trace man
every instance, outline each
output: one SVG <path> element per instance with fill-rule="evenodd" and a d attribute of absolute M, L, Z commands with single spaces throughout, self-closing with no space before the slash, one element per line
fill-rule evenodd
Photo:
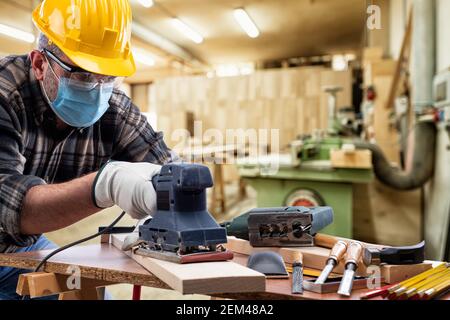
<path fill-rule="evenodd" d="M 11 56 L 0 60 L 0 253 L 48 249 L 56 247 L 41 234 L 66 227 L 107 207 L 117 205 L 136 219 L 143 218 L 154 211 L 156 198 L 151 179 L 160 169 L 160 165 L 173 160 L 170 150 L 166 147 L 161 133 L 155 133 L 144 117 L 126 95 L 115 88 L 116 78 L 130 76 L 136 71 L 131 51 L 131 10 L 127 0 L 44 0 L 33 14 L 33 21 L 41 32 L 38 49 L 25 56 Z M 18 299 L 15 289 L 19 273 L 24 271 L 0 266 L 0 299 Z"/>

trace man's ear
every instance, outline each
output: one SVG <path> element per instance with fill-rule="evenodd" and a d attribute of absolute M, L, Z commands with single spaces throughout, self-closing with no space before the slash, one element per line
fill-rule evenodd
<path fill-rule="evenodd" d="M 44 77 L 44 75 L 47 70 L 48 64 L 47 66 L 46 60 L 44 56 L 41 52 L 37 50 L 33 50 L 30 54 L 31 65 L 34 73 L 37 80 L 42 81 Z"/>

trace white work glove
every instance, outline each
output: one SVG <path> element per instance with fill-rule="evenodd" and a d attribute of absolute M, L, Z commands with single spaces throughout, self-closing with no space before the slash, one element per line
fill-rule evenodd
<path fill-rule="evenodd" d="M 135 163 L 116 161 L 111 161 L 104 165 L 97 175 L 93 187 L 93 197 L 98 208 L 107 208 L 116 205 L 126 212 L 134 219 L 142 219 L 153 214 L 156 210 L 156 194 L 152 182 L 152 178 L 160 172 L 161 166 L 149 163 Z"/>

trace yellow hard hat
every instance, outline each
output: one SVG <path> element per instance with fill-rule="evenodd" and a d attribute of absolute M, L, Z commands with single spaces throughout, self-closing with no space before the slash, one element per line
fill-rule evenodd
<path fill-rule="evenodd" d="M 135 73 L 136 68 L 130 45 L 132 16 L 129 0 L 44 0 L 33 12 L 33 21 L 39 30 L 52 42 L 56 45 L 78 66 L 90 72 L 105 75 L 123 77 L 130 76 Z"/>

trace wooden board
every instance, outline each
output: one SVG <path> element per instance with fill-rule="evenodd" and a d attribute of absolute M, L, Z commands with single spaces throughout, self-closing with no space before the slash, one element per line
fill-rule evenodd
<path fill-rule="evenodd" d="M 112 244 L 103 244 L 97 245 L 76 246 L 63 251 L 51 258 L 45 265 L 42 271 L 60 274 L 72 274 L 73 266 L 79 266 L 82 278 L 93 279 L 118 283 L 124 283 L 148 286 L 169 289 L 169 286 L 138 264 L 132 260 L 122 252 L 111 245 Z M 24 269 L 34 269 L 46 255 L 53 250 L 44 250 L 19 253 L 5 254 L 0 254 L 0 266 L 6 266 Z"/>
<path fill-rule="evenodd" d="M 362 57 L 363 63 L 369 63 L 374 61 L 378 61 L 382 59 L 383 59 L 384 51 L 385 50 L 381 47 L 377 46 L 374 46 L 370 47 L 365 47 L 363 50 L 363 59 Z"/>
<path fill-rule="evenodd" d="M 228 249 L 241 254 L 250 255 L 255 252 L 268 251 L 278 252 L 282 257 L 287 265 L 293 264 L 294 258 L 299 252 L 303 255 L 303 265 L 308 268 L 321 270 L 325 265 L 329 255 L 330 249 L 319 247 L 294 247 L 290 248 L 268 247 L 252 247 L 249 241 L 232 237 L 228 237 L 227 249 Z M 394 265 L 385 265 L 381 266 L 381 277 L 385 279 L 386 283 L 394 283 L 413 276 L 429 269 L 432 267 L 431 263 L 423 263 L 419 264 L 406 266 Z M 365 276 L 369 275 L 365 266 L 360 262 L 356 273 L 360 276 Z M 343 274 L 344 270 L 344 264 L 342 260 L 333 271 L 334 273 Z"/>
<path fill-rule="evenodd" d="M 60 274 L 67 274 L 67 268 L 70 266 L 76 266 L 80 267 L 82 277 L 86 278 L 102 280 L 111 279 L 119 283 L 126 283 L 146 286 L 155 288 L 170 289 L 170 287 L 126 255 L 120 250 L 109 244 L 79 246 L 67 249 L 50 259 L 45 266 L 46 272 L 54 272 Z M 232 299 L 272 299 L 325 300 L 339 300 L 358 299 L 367 290 L 352 290 L 352 297 L 346 298 L 338 295 L 334 293 L 320 294 L 305 291 L 303 295 L 291 293 L 291 280 L 270 279 L 266 281 L 266 289 L 264 292 L 242 293 L 212 294 L 214 296 Z M 7 266 L 25 269 L 33 269 L 49 251 L 35 251 L 23 253 L 0 254 L 0 266 Z M 236 253 L 233 262 L 246 266 L 248 256 Z M 443 297 L 443 299 L 450 299 L 450 293 Z M 305 280 L 312 279 L 305 275 Z"/>
<path fill-rule="evenodd" d="M 331 162 L 331 166 L 335 168 L 349 168 L 364 169 L 368 169 L 372 168 L 372 155 L 370 150 L 355 150 L 351 152 L 347 152 L 343 150 L 330 150 Z"/>
<path fill-rule="evenodd" d="M 208 262 L 188 264 L 179 264 L 160 260 L 133 254 L 130 250 L 127 254 L 135 261 L 167 284 L 173 289 L 183 294 L 201 294 L 224 293 L 247 292 L 261 292 L 265 291 L 265 275 L 230 261 L 222 262 Z M 112 243 L 116 248 L 121 248 L 126 234 L 111 235 Z"/>
<path fill-rule="evenodd" d="M 391 76 L 394 74 L 397 63 L 397 60 L 385 59 L 368 63 L 364 67 L 364 85 L 367 89 L 368 86 L 374 85 L 374 79 L 379 76 Z"/>

